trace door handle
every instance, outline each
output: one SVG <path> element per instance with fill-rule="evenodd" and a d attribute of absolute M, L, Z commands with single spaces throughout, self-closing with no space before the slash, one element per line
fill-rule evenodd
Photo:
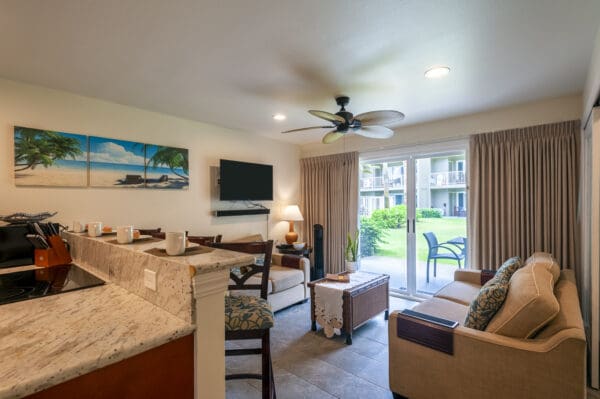
<path fill-rule="evenodd" d="M 413 229 L 413 233 L 416 234 L 415 221 L 416 218 L 414 218 L 413 220 L 412 218 Z"/>
<path fill-rule="evenodd" d="M 407 217 L 406 226 L 407 234 L 411 233 L 410 232 L 410 221 Z"/>

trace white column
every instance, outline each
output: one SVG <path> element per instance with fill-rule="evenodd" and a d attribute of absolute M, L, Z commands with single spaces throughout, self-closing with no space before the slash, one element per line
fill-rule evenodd
<path fill-rule="evenodd" d="M 224 297 L 228 283 L 229 269 L 197 275 L 193 279 L 195 303 L 195 311 L 194 318 L 196 326 L 195 337 L 195 399 L 225 399 L 225 354 Z"/>

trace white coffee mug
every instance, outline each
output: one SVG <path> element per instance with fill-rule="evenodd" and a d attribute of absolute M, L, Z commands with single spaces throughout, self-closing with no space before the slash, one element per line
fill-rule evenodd
<path fill-rule="evenodd" d="M 117 229 L 117 233 L 116 238 L 118 243 L 123 244 L 127 244 L 133 242 L 133 226 L 129 225 L 131 226 L 118 226 Z"/>
<path fill-rule="evenodd" d="M 165 237 L 166 245 L 166 253 L 171 256 L 184 254 L 186 245 L 186 237 L 185 232 L 167 232 Z"/>
<path fill-rule="evenodd" d="M 72 227 L 73 232 L 79 233 L 84 232 L 85 228 L 84 224 L 79 221 L 74 221 L 73 224 L 73 229 Z"/>
<path fill-rule="evenodd" d="M 89 222 L 88 225 L 88 235 L 91 237 L 98 237 L 102 236 L 102 230 L 103 226 L 102 222 Z"/>

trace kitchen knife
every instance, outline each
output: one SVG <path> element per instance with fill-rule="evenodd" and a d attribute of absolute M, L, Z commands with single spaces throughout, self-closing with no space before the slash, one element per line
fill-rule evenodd
<path fill-rule="evenodd" d="M 55 227 L 53 223 L 49 222 L 50 223 L 47 223 L 48 228 L 50 232 L 50 235 L 58 235 L 58 232 Z"/>
<path fill-rule="evenodd" d="M 38 223 L 37 222 L 32 224 L 35 230 L 39 235 L 44 236 L 46 235 Z"/>

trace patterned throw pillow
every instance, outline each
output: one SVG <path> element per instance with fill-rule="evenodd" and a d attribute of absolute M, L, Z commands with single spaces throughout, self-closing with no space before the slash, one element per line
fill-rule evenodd
<path fill-rule="evenodd" d="M 508 282 L 514 273 L 522 266 L 522 262 L 521 258 L 517 256 L 518 257 L 513 257 L 506 260 L 498 270 L 492 280 L 500 281 L 500 280 Z"/>
<path fill-rule="evenodd" d="M 508 292 L 509 282 L 512 275 L 521 265 L 521 259 L 518 257 L 513 257 L 504 262 L 502 266 L 497 271 L 496 275 L 483 286 L 481 288 L 477 296 L 472 302 L 467 316 L 464 323 L 465 327 L 481 330 L 484 330 L 494 316 L 501 307 L 505 299 Z"/>

